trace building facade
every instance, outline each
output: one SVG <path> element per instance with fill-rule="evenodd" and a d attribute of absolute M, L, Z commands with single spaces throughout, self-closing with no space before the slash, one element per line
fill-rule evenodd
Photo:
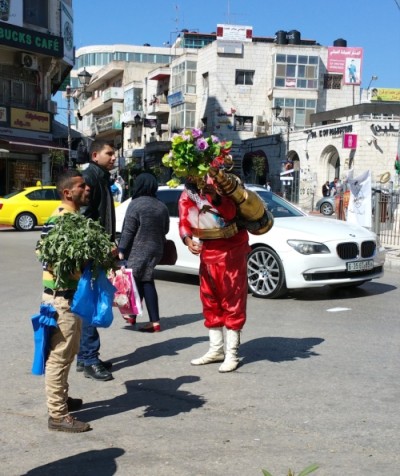
<path fill-rule="evenodd" d="M 233 142 L 232 151 L 236 171 L 245 181 L 263 184 L 271 181 L 272 188 L 308 210 L 318 197 L 323 183 L 336 177 L 344 179 L 351 168 L 357 173 L 369 168 L 375 181 L 385 172 L 392 169 L 397 149 L 400 112 L 395 104 L 379 100 L 379 106 L 373 107 L 369 91 L 361 91 L 363 51 L 359 46 L 348 47 L 346 40 L 336 39 L 331 46 L 322 46 L 314 40 L 302 39 L 299 31 L 279 31 L 272 37 L 254 37 L 251 26 L 217 25 L 216 33 L 204 34 L 183 30 L 168 48 L 156 48 L 148 46 L 88 47 L 77 51 L 77 68 L 92 68 L 93 78 L 87 89 L 91 94 L 80 107 L 82 131 L 95 137 L 113 138 L 123 159 L 147 168 L 161 163 L 161 158 L 169 149 L 172 134 L 186 128 L 195 127 Z M 106 65 L 93 63 L 111 60 Z"/>
<path fill-rule="evenodd" d="M 0 196 L 28 185 L 34 185 L 38 181 L 49 184 L 52 158 L 52 151 L 66 150 L 53 136 L 53 119 L 57 109 L 57 103 L 51 98 L 59 89 L 72 67 L 74 59 L 73 44 L 73 23 L 72 0 L 16 0 L 1 3 L 0 38 Z"/>

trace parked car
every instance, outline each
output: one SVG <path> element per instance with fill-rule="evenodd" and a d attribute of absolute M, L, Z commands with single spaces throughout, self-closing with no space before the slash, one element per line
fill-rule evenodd
<path fill-rule="evenodd" d="M 0 198 L 0 224 L 12 226 L 20 231 L 27 231 L 31 230 L 36 226 L 42 226 L 55 209 L 61 202 L 55 186 L 37 186 L 33 187 L 28 187 L 11 193 Z"/>
<path fill-rule="evenodd" d="M 274 225 L 268 233 L 258 236 L 249 234 L 249 242 L 252 249 L 248 257 L 248 284 L 250 292 L 255 296 L 263 298 L 276 298 L 284 295 L 288 289 L 295 289 L 328 286 L 359 286 L 368 281 L 382 276 L 384 271 L 385 251 L 374 233 L 360 226 L 326 218 L 308 215 L 281 197 L 260 187 L 250 185 L 246 187 L 258 193 L 275 217 Z M 157 195 L 167 206 L 170 214 L 170 231 L 167 237 L 175 242 L 178 253 L 178 259 L 175 266 L 159 266 L 160 269 L 197 275 L 199 266 L 199 258 L 190 253 L 179 237 L 178 222 L 178 200 L 183 188 L 171 189 L 165 186 L 160 186 Z M 121 232 L 124 218 L 130 198 L 116 208 L 117 232 Z"/>
<path fill-rule="evenodd" d="M 329 196 L 327 197 L 323 197 L 318 200 L 315 206 L 315 209 L 319 211 L 325 216 L 329 216 L 333 214 L 335 210 L 335 197 L 333 196 Z"/>

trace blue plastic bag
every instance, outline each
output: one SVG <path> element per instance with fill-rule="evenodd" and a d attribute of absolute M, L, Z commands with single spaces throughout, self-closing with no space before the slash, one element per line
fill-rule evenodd
<path fill-rule="evenodd" d="M 109 327 L 113 320 L 113 302 L 114 296 L 116 289 L 111 283 L 107 277 L 104 269 L 101 269 L 97 277 L 94 281 L 97 292 L 96 312 L 94 314 L 92 320 L 92 325 L 98 327 Z"/>
<path fill-rule="evenodd" d="M 87 321 L 90 324 L 97 327 L 109 327 L 113 320 L 113 300 L 116 289 L 110 282 L 107 277 L 104 269 L 99 269 L 96 278 L 93 277 L 93 271 L 90 264 L 85 269 L 78 283 L 78 286 L 73 299 L 71 307 L 71 311 Z"/>
<path fill-rule="evenodd" d="M 40 313 L 32 316 L 31 318 L 34 332 L 34 355 L 32 369 L 32 374 L 37 375 L 43 375 L 45 372 L 45 364 L 49 353 L 51 330 L 52 327 L 57 328 L 57 321 L 55 317 L 56 313 L 56 309 L 50 304 L 45 303 L 40 305 Z"/>
<path fill-rule="evenodd" d="M 78 283 L 77 290 L 75 291 L 71 306 L 71 311 L 86 321 L 90 324 L 92 323 L 93 315 L 95 314 L 97 305 L 97 292 L 95 287 L 91 265 L 87 265 Z"/>

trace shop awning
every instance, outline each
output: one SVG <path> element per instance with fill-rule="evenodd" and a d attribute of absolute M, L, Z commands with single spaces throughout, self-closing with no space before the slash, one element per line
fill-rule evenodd
<path fill-rule="evenodd" d="M 10 145 L 13 146 L 17 149 L 21 149 L 25 150 L 30 148 L 41 149 L 45 151 L 49 149 L 54 149 L 68 151 L 68 148 L 63 147 L 55 142 L 36 139 L 16 137 L 0 136 L 0 142 L 5 142 Z"/>

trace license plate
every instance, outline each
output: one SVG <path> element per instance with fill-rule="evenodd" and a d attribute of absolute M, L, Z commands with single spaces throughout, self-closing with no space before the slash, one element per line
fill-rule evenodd
<path fill-rule="evenodd" d="M 374 265 L 374 264 L 373 260 L 365 260 L 361 261 L 347 262 L 347 271 L 352 272 L 367 271 L 373 269 Z"/>

